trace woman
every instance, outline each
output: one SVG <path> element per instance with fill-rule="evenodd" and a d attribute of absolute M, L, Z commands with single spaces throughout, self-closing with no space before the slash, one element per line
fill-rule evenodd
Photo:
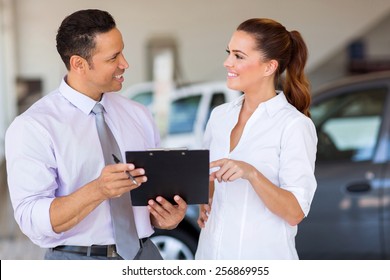
<path fill-rule="evenodd" d="M 317 138 L 315 128 L 311 120 L 309 111 L 310 99 L 309 85 L 304 73 L 304 68 L 307 58 L 307 48 L 299 32 L 295 31 L 290 32 L 278 22 L 268 19 L 250 19 L 240 24 L 232 36 L 227 49 L 228 56 L 224 64 L 228 71 L 227 84 L 229 88 L 241 91 L 245 93 L 237 100 L 220 106 L 213 111 L 205 132 L 205 146 L 210 149 L 211 165 L 210 204 L 201 206 L 198 224 L 202 227 L 196 259 L 299 259 L 295 247 L 295 236 L 297 232 L 297 226 L 308 213 L 316 187 L 314 172 Z M 278 91 L 275 86 L 283 82 L 283 91 Z M 281 81 L 281 75 L 286 70 L 285 81 Z"/>

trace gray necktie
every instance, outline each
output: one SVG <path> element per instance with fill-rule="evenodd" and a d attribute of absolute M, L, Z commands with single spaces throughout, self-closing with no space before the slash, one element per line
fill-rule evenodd
<path fill-rule="evenodd" d="M 117 252 L 123 259 L 134 259 L 140 247 L 139 238 L 136 229 L 130 195 L 126 193 L 119 197 L 110 199 L 110 206 L 113 223 Z M 104 108 L 100 103 L 96 103 L 92 111 L 95 115 L 96 123 L 100 141 L 102 147 L 105 163 L 107 165 L 115 163 L 112 155 L 114 154 L 118 159 L 122 161 L 121 153 L 117 143 L 110 129 L 106 123 L 104 117 Z"/>

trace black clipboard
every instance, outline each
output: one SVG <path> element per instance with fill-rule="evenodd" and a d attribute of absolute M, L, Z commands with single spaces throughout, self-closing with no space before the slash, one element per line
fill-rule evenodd
<path fill-rule="evenodd" d="M 136 168 L 144 168 L 148 181 L 130 192 L 133 206 L 146 206 L 149 199 L 156 199 L 157 196 L 162 196 L 173 204 L 176 204 L 173 199 L 174 195 L 178 195 L 184 199 L 187 204 L 207 204 L 209 195 L 209 150 L 175 150 L 170 149 L 166 150 L 128 151 L 126 151 L 126 162 L 134 164 Z"/>

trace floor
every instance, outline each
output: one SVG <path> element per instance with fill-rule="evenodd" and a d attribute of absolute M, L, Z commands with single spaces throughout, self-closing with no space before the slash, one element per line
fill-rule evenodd
<path fill-rule="evenodd" d="M 6 173 L 4 160 L 0 164 L 0 260 L 36 260 L 43 259 L 44 250 L 32 243 L 20 230 L 14 219 L 12 207 L 10 202 L 8 189 L 6 181 Z"/>

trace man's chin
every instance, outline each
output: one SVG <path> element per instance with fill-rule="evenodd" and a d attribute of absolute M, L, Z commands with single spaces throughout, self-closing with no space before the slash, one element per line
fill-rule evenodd
<path fill-rule="evenodd" d="M 116 84 L 112 86 L 110 90 L 112 92 L 116 92 L 121 90 L 122 88 L 122 83 L 114 83 Z"/>

